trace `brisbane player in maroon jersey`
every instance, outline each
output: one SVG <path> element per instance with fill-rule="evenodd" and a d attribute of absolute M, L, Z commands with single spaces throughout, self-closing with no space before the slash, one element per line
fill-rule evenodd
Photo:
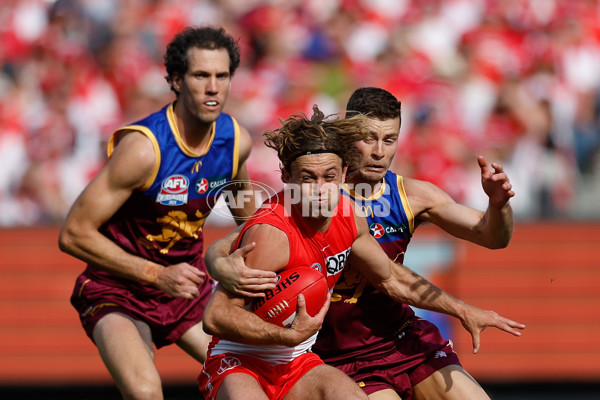
<path fill-rule="evenodd" d="M 462 367 L 450 341 L 443 338 L 438 328 L 430 322 L 418 317 L 408 305 L 394 301 L 378 291 L 350 264 L 345 270 L 339 284 L 334 288 L 330 308 L 313 350 L 327 362 L 350 375 L 372 399 L 384 400 L 411 399 L 490 399 L 484 390 Z M 398 175 L 388 170 L 398 149 L 398 139 L 401 122 L 401 104 L 391 93 L 381 88 L 365 87 L 357 90 L 351 95 L 346 108 L 347 117 L 359 112 L 368 116 L 367 126 L 370 133 L 368 139 L 354 143 L 360 154 L 351 168 L 345 193 L 360 204 L 369 224 L 382 227 L 381 232 L 371 232 L 391 259 L 401 264 L 413 233 L 421 223 L 432 223 L 453 236 L 493 249 L 507 246 L 513 230 L 512 210 L 508 200 L 515 195 L 509 180 L 501 165 L 494 163 L 489 166 L 483 157 L 478 158 L 483 189 L 490 202 L 485 212 L 456 203 L 449 195 L 432 183 Z M 479 350 L 479 343 L 474 336 L 474 351 Z M 353 189 L 361 186 L 361 193 Z"/>
<path fill-rule="evenodd" d="M 232 191 L 245 190 L 251 195 L 245 162 L 251 150 L 251 138 L 247 130 L 240 126 L 233 117 L 222 112 L 231 88 L 231 79 L 240 62 L 240 50 L 236 40 L 222 29 L 207 27 L 188 27 L 181 32 L 168 44 L 164 59 L 168 82 L 177 99 L 142 120 L 118 129 L 111 138 L 108 149 L 110 160 L 75 201 L 60 233 L 59 245 L 62 250 L 87 263 L 85 271 L 77 278 L 71 300 L 79 315 L 84 330 L 97 347 L 101 357 L 125 399 L 163 399 L 161 379 L 154 363 L 154 348 L 175 343 L 200 362 L 204 361 L 209 339 L 201 327 L 203 311 L 212 292 L 213 284 L 206 273 L 203 257 L 203 225 L 213 205 L 231 181 L 241 182 L 230 186 Z M 251 215 L 255 209 L 253 198 L 231 210 L 233 215 L 242 219 Z"/>

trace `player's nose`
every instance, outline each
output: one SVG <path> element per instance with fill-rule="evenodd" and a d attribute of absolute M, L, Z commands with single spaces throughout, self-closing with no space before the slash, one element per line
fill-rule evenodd
<path fill-rule="evenodd" d="M 377 141 L 375 145 L 373 146 L 372 151 L 372 156 L 377 159 L 379 159 L 383 158 L 385 154 L 384 153 L 383 144 L 381 141 Z"/>
<path fill-rule="evenodd" d="M 209 78 L 207 83 L 206 90 L 207 93 L 214 94 L 218 93 L 218 88 L 217 79 L 216 77 L 213 77 Z"/>

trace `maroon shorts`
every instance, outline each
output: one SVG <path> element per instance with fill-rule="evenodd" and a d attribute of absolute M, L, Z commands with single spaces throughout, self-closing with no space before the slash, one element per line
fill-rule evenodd
<path fill-rule="evenodd" d="M 204 364 L 204 368 L 198 377 L 199 389 L 206 400 L 214 400 L 220 387 L 227 376 L 234 373 L 242 373 L 252 376 L 259 384 L 270 399 L 278 400 L 283 398 L 289 391 L 307 372 L 316 367 L 325 363 L 314 353 L 304 353 L 287 364 L 272 365 L 254 357 L 237 354 L 224 353 L 220 355 L 208 358 Z"/>
<path fill-rule="evenodd" d="M 397 392 L 403 400 L 410 400 L 412 396 L 412 387 L 424 380 L 436 371 L 449 365 L 460 365 L 458 357 L 453 350 L 451 342 L 443 338 L 438 328 L 428 321 L 415 317 L 399 335 L 396 341 L 396 350 L 386 356 L 371 360 L 361 360 L 345 364 L 334 365 L 350 376 L 368 395 L 384 389 L 391 389 Z"/>
<path fill-rule="evenodd" d="M 122 284 L 111 285 L 110 282 L 95 280 L 84 272 L 77 278 L 71 298 L 71 303 L 77 311 L 86 334 L 93 340 L 93 331 L 95 326 L 100 319 L 109 313 L 118 312 L 144 322 L 150 327 L 153 340 L 157 348 L 174 343 L 188 330 L 202 320 L 203 313 L 212 292 L 212 285 L 209 281 L 199 287 L 200 296 L 192 300 L 173 297 L 159 290 L 148 292 L 141 290 L 129 290 Z"/>

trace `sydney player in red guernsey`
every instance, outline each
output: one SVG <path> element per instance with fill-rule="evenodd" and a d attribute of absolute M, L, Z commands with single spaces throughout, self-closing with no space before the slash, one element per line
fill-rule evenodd
<path fill-rule="evenodd" d="M 330 289 L 335 285 L 347 261 L 351 262 L 375 287 L 398 301 L 416 305 L 428 304 L 433 309 L 458 317 L 475 338 L 486 326 L 493 326 L 516 335 L 523 326 L 489 311 L 470 306 L 454 298 L 404 267 L 391 261 L 370 233 L 365 219 L 349 198 L 340 194 L 340 186 L 344 181 L 348 163 L 352 156 L 352 143 L 365 138 L 365 116 L 358 116 L 344 120 L 324 120 L 321 112 L 315 106 L 315 115 L 309 120 L 299 114 L 284 121 L 279 129 L 267 133 L 267 145 L 277 150 L 282 167 L 282 179 L 288 184 L 284 190 L 267 201 L 240 231 L 231 259 L 245 256 L 246 265 L 255 268 L 276 271 L 300 265 L 312 265 L 327 277 Z M 314 318 L 307 314 L 303 301 L 298 301 L 298 314 L 289 329 L 266 322 L 248 310 L 247 299 L 218 285 L 205 312 L 203 321 L 205 330 L 213 336 L 204 368 L 198 379 L 205 399 L 347 399 L 368 398 L 355 383 L 339 370 L 324 364 L 320 358 L 310 351 L 327 309 L 327 303 Z M 221 242 L 228 242 L 235 233 Z"/>
<path fill-rule="evenodd" d="M 351 263 L 346 269 L 332 296 L 332 302 L 314 349 L 324 360 L 347 373 L 374 399 L 486 399 L 490 399 L 478 384 L 462 367 L 448 340 L 444 339 L 435 325 L 417 317 L 408 305 L 396 302 L 375 290 Z M 348 195 L 356 200 L 363 210 L 370 210 L 366 216 L 369 223 L 383 228 L 381 233 L 371 231 L 390 258 L 401 263 L 410 240 L 416 228 L 423 222 L 433 223 L 454 236 L 492 249 L 506 247 L 512 234 L 513 222 L 509 200 L 514 194 L 509 180 L 499 164 L 488 165 L 483 157 L 478 158 L 484 192 L 489 198 L 489 208 L 484 212 L 455 203 L 447 194 L 433 184 L 397 175 L 388 170 L 397 149 L 401 117 L 400 102 L 390 93 L 380 88 L 361 88 L 354 92 L 347 104 L 347 116 L 357 112 L 368 115 L 369 138 L 355 143 L 360 155 L 350 167 Z M 365 190 L 358 193 L 350 188 L 360 186 Z M 479 343 L 474 341 L 474 350 L 479 349 Z"/>
<path fill-rule="evenodd" d="M 95 344 L 124 399 L 159 399 L 163 397 L 160 377 L 154 363 L 154 344 L 157 348 L 175 343 L 200 362 L 204 361 L 209 338 L 200 327 L 203 311 L 212 290 L 203 259 L 203 225 L 218 196 L 233 179 L 246 183 L 229 184 L 231 191 L 247 189 L 248 175 L 245 163 L 251 148 L 250 134 L 230 116 L 222 113 L 231 87 L 231 79 L 240 61 L 240 51 L 236 41 L 221 28 L 185 28 L 168 46 L 165 56 L 167 79 L 177 99 L 159 111 L 114 133 L 109 144 L 110 161 L 75 201 L 60 233 L 59 245 L 62 250 L 86 262 L 87 267 L 77 280 L 70 300 L 78 312 L 84 329 Z M 250 199 L 243 207 L 230 209 L 234 217 L 246 218 L 255 210 L 254 200 Z"/>

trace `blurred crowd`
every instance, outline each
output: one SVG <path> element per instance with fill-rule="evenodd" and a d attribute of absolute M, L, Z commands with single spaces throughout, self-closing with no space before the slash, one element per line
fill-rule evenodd
<path fill-rule="evenodd" d="M 479 153 L 504 165 L 518 194 L 512 202 L 517 219 L 574 218 L 600 218 L 600 49 L 600 3 L 596 0 L 127 0 L 2 0 L 0 15 L 0 226 L 60 223 L 79 192 L 106 162 L 105 142 L 117 126 L 137 120 L 172 100 L 161 59 L 168 41 L 186 25 L 221 25 L 240 41 L 243 63 L 236 73 L 226 111 L 235 116 L 254 135 L 255 147 L 248 165 L 253 179 L 280 187 L 276 156 L 262 145 L 262 131 L 276 127 L 279 120 L 299 111 L 309 113 L 313 103 L 329 113 L 341 113 L 351 91 L 362 86 L 382 86 L 402 100 L 402 125 L 399 149 L 393 169 L 401 174 L 434 182 L 459 201 L 484 209 L 476 157 Z"/>

